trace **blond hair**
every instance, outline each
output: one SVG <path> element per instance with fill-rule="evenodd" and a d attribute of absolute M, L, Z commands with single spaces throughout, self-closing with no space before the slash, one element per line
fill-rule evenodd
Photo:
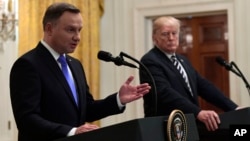
<path fill-rule="evenodd" d="M 180 21 L 177 19 L 171 16 L 164 16 L 156 18 L 153 22 L 153 34 L 155 34 L 159 28 L 160 28 L 164 25 L 173 26 L 177 28 L 179 30 L 177 31 L 179 34 L 180 26 Z"/>

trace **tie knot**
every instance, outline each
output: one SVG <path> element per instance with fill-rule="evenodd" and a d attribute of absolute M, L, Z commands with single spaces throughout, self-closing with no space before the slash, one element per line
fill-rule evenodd
<path fill-rule="evenodd" d="M 172 62 L 175 62 L 177 59 L 175 55 L 172 55 L 171 58 Z"/>
<path fill-rule="evenodd" d="M 58 61 L 62 64 L 67 64 L 66 59 L 64 56 L 65 55 L 60 55 L 58 59 Z"/>

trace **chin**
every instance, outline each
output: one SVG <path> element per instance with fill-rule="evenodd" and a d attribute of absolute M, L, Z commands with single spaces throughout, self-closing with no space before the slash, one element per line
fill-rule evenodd
<path fill-rule="evenodd" d="M 169 53 L 175 53 L 176 52 L 176 48 L 171 48 L 164 50 Z"/>
<path fill-rule="evenodd" d="M 68 50 L 68 53 L 73 53 L 74 51 L 74 49 L 70 50 Z"/>

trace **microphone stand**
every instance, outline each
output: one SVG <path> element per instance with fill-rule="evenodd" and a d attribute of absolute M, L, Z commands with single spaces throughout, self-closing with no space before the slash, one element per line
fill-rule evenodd
<path fill-rule="evenodd" d="M 233 73 L 235 73 L 236 75 L 240 77 L 243 77 L 241 76 L 242 74 L 239 73 L 239 70 L 237 69 L 237 71 L 233 69 L 233 67 L 232 66 L 234 62 L 232 62 L 230 63 L 230 67 L 225 67 L 228 70 L 233 72 Z M 235 63 L 234 65 L 237 67 Z M 238 72 L 237 71 L 238 71 Z"/>
<path fill-rule="evenodd" d="M 238 73 L 236 73 L 238 76 L 242 78 L 245 84 L 249 94 L 250 96 L 250 86 L 248 82 L 241 71 L 240 70 L 236 64 L 232 61 L 231 63 L 232 65 L 233 66 L 237 69 Z M 234 72 L 235 72 L 235 71 L 234 70 Z"/>
<path fill-rule="evenodd" d="M 124 56 L 134 61 L 140 65 L 139 69 L 141 68 L 145 70 L 147 74 L 150 78 L 150 80 L 152 84 L 152 92 L 153 90 L 152 98 L 154 101 L 153 110 L 154 108 L 154 116 L 156 116 L 157 112 L 157 98 L 156 85 L 152 75 L 145 65 L 139 61 L 134 58 L 123 52 L 120 52 L 120 55 L 122 59 Z"/>

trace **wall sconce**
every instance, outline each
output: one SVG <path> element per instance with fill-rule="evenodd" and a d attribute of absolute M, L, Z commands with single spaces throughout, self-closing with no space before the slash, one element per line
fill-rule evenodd
<path fill-rule="evenodd" d="M 15 41 L 15 28 L 17 24 L 17 21 L 15 13 L 15 6 L 13 2 L 15 0 L 0 0 L 0 41 L 2 42 L 6 42 L 4 41 L 10 40 Z"/>

